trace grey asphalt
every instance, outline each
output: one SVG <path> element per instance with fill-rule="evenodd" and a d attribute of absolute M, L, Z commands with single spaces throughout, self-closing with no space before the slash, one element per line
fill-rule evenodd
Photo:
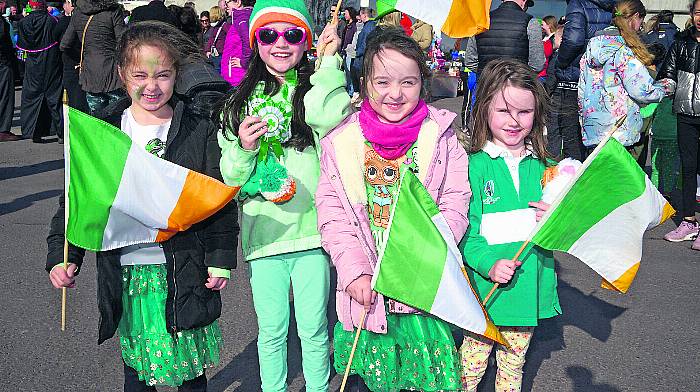
<path fill-rule="evenodd" d="M 662 240 L 663 234 L 674 227 L 670 221 L 646 234 L 642 266 L 629 293 L 622 295 L 599 288 L 600 279 L 588 267 L 568 256 L 558 254 L 559 292 L 564 315 L 541 323 L 531 345 L 525 370 L 524 391 L 700 391 L 700 354 L 698 350 L 700 319 L 698 278 L 700 274 L 700 252 L 690 250 L 690 243 L 672 244 Z M 116 338 L 97 346 L 98 313 L 96 308 L 94 254 L 88 257 L 75 289 L 68 293 L 68 331 L 60 332 L 60 291 L 52 288 L 44 271 L 48 223 L 55 210 L 63 179 L 62 146 L 55 143 L 37 145 L 27 140 L 0 144 L 0 363 L 0 391 L 117 391 L 121 389 L 122 368 Z M 256 345 L 256 324 L 247 277 L 247 264 L 240 262 L 228 288 L 223 293 L 224 308 L 221 322 L 225 343 L 220 366 L 208 372 L 210 391 L 259 391 Z M 289 344 L 289 391 L 303 391 L 298 338 L 291 336 Z M 436 105 L 458 111 L 461 98 L 438 101 Z M 492 371 L 480 390 L 492 391 Z M 340 381 L 337 375 L 332 380 L 332 390 L 337 390 Z M 332 302 L 329 306 L 329 319 L 336 320 Z"/>

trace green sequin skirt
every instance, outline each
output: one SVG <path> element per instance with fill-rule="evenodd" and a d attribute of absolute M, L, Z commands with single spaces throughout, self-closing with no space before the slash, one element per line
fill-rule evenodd
<path fill-rule="evenodd" d="M 378 334 L 367 331 L 361 332 L 349 374 L 359 374 L 369 389 L 374 392 L 396 392 L 402 390 L 441 391 L 458 391 L 461 387 L 459 354 L 454 341 L 449 324 L 430 316 L 420 315 L 405 315 L 387 314 L 387 334 Z M 334 327 L 334 367 L 339 374 L 344 374 L 352 347 L 355 332 L 344 331 L 342 325 L 339 321 Z"/>
<path fill-rule="evenodd" d="M 150 386 L 156 385 L 179 386 L 185 381 L 193 379 L 203 374 L 205 369 L 218 365 L 222 340 L 218 322 L 200 328 L 178 332 L 176 340 L 166 331 L 165 306 L 167 294 L 166 267 L 162 265 L 142 265 L 122 267 L 122 282 L 123 288 L 122 297 L 123 313 L 119 325 L 120 344 L 123 358 L 127 366 L 135 369 L 140 379 Z"/>

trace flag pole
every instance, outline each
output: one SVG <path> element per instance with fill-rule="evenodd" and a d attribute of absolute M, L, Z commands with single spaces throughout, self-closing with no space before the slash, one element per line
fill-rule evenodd
<path fill-rule="evenodd" d="M 319 69 L 321 64 L 323 55 L 325 51 L 326 46 L 326 42 L 322 42 L 317 49 L 317 57 L 315 66 L 315 70 Z M 342 0 L 338 0 L 336 6 L 335 11 L 329 24 L 337 26 L 339 22 L 339 14 L 340 8 L 342 4 Z"/>
<path fill-rule="evenodd" d="M 68 266 L 68 249 L 67 234 L 65 228 L 67 227 L 68 217 L 68 199 L 67 195 L 68 189 L 64 185 L 64 235 L 63 258 L 63 267 L 67 272 Z M 63 286 L 62 290 L 61 313 L 61 331 L 65 331 L 66 317 L 67 288 Z M 68 98 L 67 91 L 65 88 L 63 92 L 64 132 L 64 143 L 68 143 L 67 137 L 68 121 L 66 108 L 68 104 Z M 65 147 L 64 149 L 64 156 L 65 154 Z M 64 161 L 65 163 L 65 156 Z"/>
<path fill-rule="evenodd" d="M 603 139 L 598 145 L 592 156 L 598 150 L 602 148 L 612 136 L 624 123 L 628 115 L 624 115 L 616 121 L 612 130 L 608 131 Z M 516 261 L 530 242 L 541 226 L 541 222 L 533 231 L 522 245 L 516 254 L 510 261 Z M 499 282 L 496 282 L 481 304 L 485 306 L 488 301 L 499 286 Z M 570 188 L 570 187 L 565 190 L 567 191 L 561 193 L 552 205 L 558 205 L 560 201 Z M 547 215 L 542 218 L 542 221 L 549 217 Z"/>
<path fill-rule="evenodd" d="M 360 334 L 364 326 L 364 324 L 367 314 L 367 310 L 363 308 L 363 312 L 361 318 L 354 340 L 351 351 L 345 371 L 340 389 L 340 392 L 344 392 L 344 391 L 351 367 L 351 366 L 357 346 Z"/>

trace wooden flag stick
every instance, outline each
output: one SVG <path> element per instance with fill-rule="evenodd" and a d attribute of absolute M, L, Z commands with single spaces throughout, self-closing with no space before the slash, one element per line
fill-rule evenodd
<path fill-rule="evenodd" d="M 65 213 L 64 218 L 65 222 L 64 227 L 64 236 L 63 259 L 63 267 L 67 272 L 68 266 L 68 249 L 67 234 L 65 230 L 67 226 L 68 214 L 68 206 L 67 187 L 64 186 L 64 211 Z M 62 291 L 61 314 L 61 331 L 65 331 L 66 317 L 67 288 L 63 286 Z M 63 96 L 64 114 L 67 113 L 65 108 L 68 104 L 68 99 L 67 90 L 64 89 Z M 66 136 L 66 131 L 68 127 L 68 117 L 64 115 L 64 142 L 67 143 Z"/>
<path fill-rule="evenodd" d="M 345 371 L 340 389 L 340 392 L 344 392 L 344 391 L 351 367 L 351 366 L 357 346 L 360 334 L 363 328 L 367 313 L 367 309 L 364 309 L 361 318 L 354 340 L 350 355 L 348 361 Z"/>
<path fill-rule="evenodd" d="M 317 55 L 315 67 L 315 71 L 319 69 L 321 64 L 323 55 L 325 51 L 326 46 L 326 42 L 321 42 L 317 49 Z M 339 16 L 340 8 L 343 0 L 338 0 L 337 2 L 335 11 L 329 24 L 335 26 L 337 26 L 339 22 Z"/>
<path fill-rule="evenodd" d="M 511 261 L 515 261 L 519 258 L 526 247 L 530 242 L 529 238 L 528 240 L 524 242 L 518 251 L 515 255 L 511 260 Z M 483 304 L 485 306 L 488 301 L 495 291 L 499 286 L 499 283 L 495 283 L 491 290 L 490 291 L 482 302 L 482 306 Z"/>

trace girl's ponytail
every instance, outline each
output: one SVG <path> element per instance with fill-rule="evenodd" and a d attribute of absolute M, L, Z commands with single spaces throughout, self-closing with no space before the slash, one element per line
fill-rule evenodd
<path fill-rule="evenodd" d="M 641 40 L 637 32 L 632 30 L 629 25 L 629 20 L 634 14 L 638 14 L 643 19 L 646 15 L 646 10 L 643 4 L 640 0 L 619 0 L 616 4 L 613 14 L 612 25 L 618 28 L 627 46 L 632 50 L 634 54 L 644 65 L 649 66 L 653 64 L 654 57 L 649 51 L 646 46 Z"/>

